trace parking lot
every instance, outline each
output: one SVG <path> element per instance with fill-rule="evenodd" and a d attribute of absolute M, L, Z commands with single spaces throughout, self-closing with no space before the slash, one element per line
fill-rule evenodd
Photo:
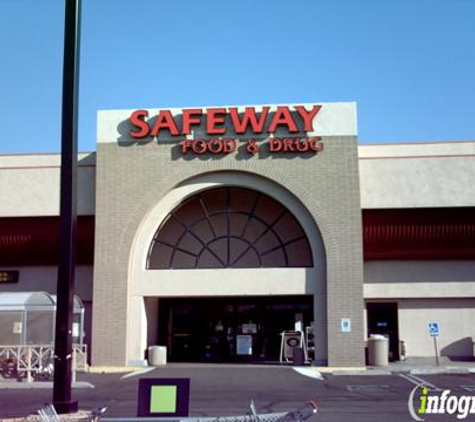
<path fill-rule="evenodd" d="M 80 374 L 78 378 L 84 388 L 88 382 L 95 388 L 73 389 L 73 399 L 78 400 L 80 409 L 94 409 L 112 400 L 105 417 L 130 417 L 136 415 L 138 379 L 142 377 L 185 377 L 191 379 L 190 414 L 196 416 L 232 415 L 247 413 L 251 399 L 255 401 L 258 412 L 277 412 L 294 410 L 310 399 L 317 400 L 320 412 L 312 419 L 317 421 L 411 421 L 407 405 L 410 392 L 418 384 L 422 382 L 434 389 L 449 389 L 454 393 L 475 395 L 475 375 L 468 373 L 462 374 L 414 375 L 404 373 L 385 375 L 324 375 L 322 380 L 299 374 L 290 367 L 264 366 L 200 365 L 177 364 L 155 369 L 141 374 Z M 25 416 L 36 412 L 45 403 L 51 402 L 52 391 L 49 387 L 28 389 L 0 389 L 0 414 L 2 418 Z M 433 416 L 429 415 L 424 420 L 456 420 L 456 416 L 442 415 Z"/>

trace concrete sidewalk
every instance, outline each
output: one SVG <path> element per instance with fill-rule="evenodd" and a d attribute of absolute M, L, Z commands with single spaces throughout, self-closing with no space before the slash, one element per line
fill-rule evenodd
<path fill-rule="evenodd" d="M 394 373 L 403 373 L 408 372 L 414 374 L 460 374 L 475 373 L 475 359 L 467 360 L 452 360 L 449 358 L 443 356 L 438 358 L 439 365 L 437 365 L 435 357 L 427 358 L 410 358 L 405 361 L 395 362 L 389 365 L 390 370 Z"/>
<path fill-rule="evenodd" d="M 17 390 L 40 389 L 53 389 L 53 381 L 36 381 L 29 383 L 21 381 L 11 380 L 5 381 L 0 379 L 0 389 L 7 389 L 11 390 L 13 389 Z M 89 389 L 94 388 L 94 385 L 88 382 L 80 381 L 72 384 L 72 389 Z"/>
<path fill-rule="evenodd" d="M 170 363 L 161 367 L 141 367 L 103 368 L 99 371 L 91 371 L 91 373 L 102 374 L 123 373 L 123 378 L 144 374 L 155 369 L 166 368 L 195 368 L 199 367 L 206 368 L 243 368 L 247 367 L 256 368 L 279 368 L 286 367 L 291 368 L 303 375 L 322 380 L 328 374 L 339 376 L 371 376 L 401 374 L 426 375 L 444 374 L 448 375 L 453 374 L 461 375 L 475 373 L 475 360 L 451 360 L 446 357 L 439 357 L 439 366 L 436 365 L 435 358 L 410 358 L 404 361 L 390 362 L 388 366 L 382 367 L 349 367 L 345 368 L 337 367 L 295 366 L 278 364 L 274 365 L 228 364 Z M 0 390 L 5 389 L 45 389 L 52 388 L 52 381 L 43 381 L 30 383 L 14 380 L 5 380 L 0 377 Z M 73 389 L 87 389 L 94 388 L 94 384 L 84 381 L 79 381 L 73 384 Z"/>
<path fill-rule="evenodd" d="M 343 375 L 347 376 L 356 375 L 385 375 L 398 374 L 402 373 L 419 375 L 442 374 L 464 374 L 475 373 L 475 360 L 452 360 L 446 357 L 439 357 L 439 365 L 436 364 L 435 356 L 428 358 L 409 358 L 404 361 L 390 362 L 388 366 L 378 367 L 366 366 L 368 367 L 349 368 L 313 367 L 313 370 L 320 372 L 323 374 L 328 373 L 335 375 Z"/>

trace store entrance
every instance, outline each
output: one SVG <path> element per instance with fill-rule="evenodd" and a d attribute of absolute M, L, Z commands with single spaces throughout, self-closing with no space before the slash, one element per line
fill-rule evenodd
<path fill-rule="evenodd" d="M 244 297 L 196 298 L 173 298 L 159 299 L 159 344 L 167 344 L 169 361 L 180 362 L 255 362 L 278 361 L 280 352 L 280 333 L 285 330 L 294 330 L 296 321 L 303 321 L 303 327 L 309 326 L 313 319 L 313 296 L 279 296 L 277 297 Z"/>

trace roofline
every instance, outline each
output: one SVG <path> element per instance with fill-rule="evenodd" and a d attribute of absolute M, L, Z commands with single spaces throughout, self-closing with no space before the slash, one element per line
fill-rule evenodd
<path fill-rule="evenodd" d="M 36 153 L 0 153 L 0 157 L 8 157 L 13 156 L 11 157 L 28 156 L 60 156 L 62 152 L 38 152 Z M 79 155 L 96 153 L 98 151 L 79 151 L 78 154 Z"/>
<path fill-rule="evenodd" d="M 428 145 L 451 144 L 458 144 L 475 143 L 475 140 L 456 140 L 452 141 L 412 141 L 406 142 L 400 141 L 402 142 L 367 143 L 365 144 L 359 143 L 358 146 L 394 146 L 417 145 Z"/>

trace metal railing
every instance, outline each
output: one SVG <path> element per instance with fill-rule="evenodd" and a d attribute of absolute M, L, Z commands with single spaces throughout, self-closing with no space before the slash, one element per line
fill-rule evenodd
<path fill-rule="evenodd" d="M 52 376 L 54 369 L 54 345 L 6 345 L 0 347 L 0 374 L 5 378 L 26 378 L 26 382 L 31 382 L 35 379 L 41 379 L 41 375 Z M 85 372 L 88 370 L 87 359 L 87 345 L 83 344 L 77 344 L 73 346 L 72 360 L 73 380 L 74 382 L 76 377 L 76 372 Z"/>

